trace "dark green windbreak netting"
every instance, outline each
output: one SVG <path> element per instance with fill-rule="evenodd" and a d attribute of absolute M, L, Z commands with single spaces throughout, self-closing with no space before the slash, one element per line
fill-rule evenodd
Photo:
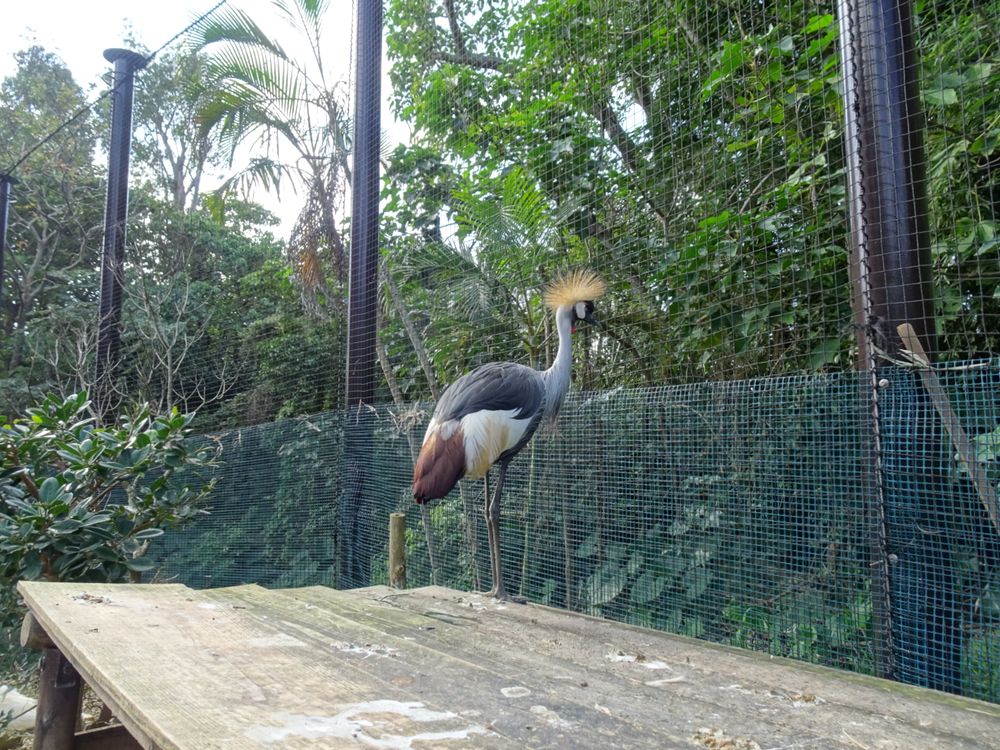
<path fill-rule="evenodd" d="M 915 372 L 885 370 L 879 391 L 885 481 L 875 485 L 870 381 L 851 373 L 572 393 L 554 430 L 543 430 L 512 464 L 503 500 L 503 566 L 509 590 L 533 601 L 779 655 L 870 673 L 880 649 L 895 641 L 895 676 L 910 682 L 948 687 L 973 696 L 1000 701 L 1000 602 L 996 572 L 1000 544 L 973 486 Z M 431 553 L 421 513 L 409 494 L 413 458 L 429 416 L 428 405 L 320 415 L 227 432 L 210 516 L 166 541 L 161 575 L 199 587 L 253 582 L 268 586 L 324 584 L 352 587 L 386 582 L 388 513 L 406 511 L 409 583 L 484 590 L 490 585 L 480 482 L 466 482 L 429 511 Z M 1000 363 L 980 362 L 938 373 L 994 487 L 1000 477 Z M 882 561 L 892 567 L 891 607 L 872 612 L 881 598 L 873 568 Z M 367 459 L 354 476 L 345 476 L 344 434 Z M 878 524 L 885 526 L 888 543 L 880 550 Z"/>

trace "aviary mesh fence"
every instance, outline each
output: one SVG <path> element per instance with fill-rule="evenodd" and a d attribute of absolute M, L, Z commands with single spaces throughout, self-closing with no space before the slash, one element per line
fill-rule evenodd
<path fill-rule="evenodd" d="M 902 104 L 925 115 L 926 172 L 897 227 L 927 262 L 898 268 L 902 281 L 864 255 L 851 269 L 851 248 L 874 244 L 872 173 L 854 168 L 867 146 L 844 126 L 864 113 L 860 100 L 866 58 L 841 59 L 845 44 L 874 45 L 886 32 L 869 13 L 871 3 L 617 1 L 425 2 L 394 0 L 385 5 L 393 112 L 410 130 L 409 140 L 387 155 L 382 190 L 378 406 L 327 412 L 228 430 L 210 516 L 162 545 L 163 573 L 195 585 L 363 585 L 386 582 L 388 513 L 408 513 L 409 581 L 483 590 L 490 585 L 481 483 L 466 482 L 423 516 L 408 493 L 413 463 L 436 397 L 457 376 L 487 361 L 512 360 L 544 369 L 555 354 L 554 326 L 540 299 L 541 285 L 565 267 L 592 266 L 610 285 L 596 310 L 605 327 L 575 334 L 575 384 L 554 431 L 541 431 L 512 464 L 503 502 L 503 553 L 508 588 L 536 602 L 1000 701 L 1000 532 L 990 517 L 1000 473 L 1000 306 L 1000 246 L 996 238 L 1000 146 L 1000 3 L 922 3 L 895 8 L 912 20 L 918 87 Z M 933 376 L 893 345 L 897 323 L 925 324 L 905 304 L 880 317 L 870 290 L 894 285 L 903 303 L 930 303 Z M 344 381 L 317 357 L 289 364 L 298 391 L 327 392 Z M 911 137 L 903 149 L 920 161 L 920 143 Z M 839 21 L 854 13 L 859 25 L 842 30 Z M 344 340 L 333 334 L 329 350 L 343 351 Z"/>

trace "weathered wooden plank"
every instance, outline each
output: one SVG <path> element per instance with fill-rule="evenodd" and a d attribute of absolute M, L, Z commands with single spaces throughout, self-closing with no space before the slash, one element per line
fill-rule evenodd
<path fill-rule="evenodd" d="M 639 748 L 687 747 L 686 738 L 665 722 L 629 721 L 625 715 L 613 715 L 592 690 L 574 696 L 565 693 L 565 689 L 587 685 L 585 675 L 574 678 L 562 673 L 554 680 L 539 669 L 538 654 L 489 654 L 464 640 L 475 637 L 474 617 L 442 617 L 442 612 L 412 612 L 377 602 L 326 589 L 261 593 L 244 587 L 238 590 L 219 590 L 212 593 L 231 602 L 237 597 L 247 617 L 279 618 L 284 632 L 317 650 L 338 650 L 368 684 L 406 687 L 424 703 L 466 715 L 486 718 L 490 729 L 522 747 L 549 748 L 623 746 Z M 608 688 L 604 702 L 627 704 L 628 697 Z"/>
<path fill-rule="evenodd" d="M 422 589 L 402 594 L 381 588 L 350 592 L 281 592 L 285 596 L 301 596 L 313 606 L 326 600 L 343 611 L 345 597 L 362 597 L 408 609 L 442 620 L 473 625 L 471 637 L 458 630 L 418 631 L 417 642 L 440 639 L 439 646 L 454 655 L 534 677 L 547 674 L 562 685 L 558 697 L 589 708 L 593 699 L 619 719 L 646 727 L 657 722 L 684 728 L 687 738 L 697 737 L 703 729 L 719 730 L 728 736 L 750 737 L 765 746 L 857 747 L 857 743 L 898 742 L 900 747 L 988 747 L 997 729 L 998 707 L 863 676 L 713 645 L 544 608 L 502 604 L 445 589 Z M 587 690 L 571 689 L 586 682 Z"/>
<path fill-rule="evenodd" d="M 321 588 L 269 591 L 253 586 L 195 592 L 179 586 L 114 586 L 27 584 L 21 591 L 42 625 L 145 748 L 274 748 L 401 747 L 664 748 L 753 747 L 838 748 L 989 748 L 1000 728 L 1000 709 L 992 705 L 535 606 L 504 604 L 438 587 L 403 591 L 380 587 L 344 592 Z"/>
<path fill-rule="evenodd" d="M 592 674 L 608 670 L 629 680 L 633 687 L 628 690 L 630 701 L 640 701 L 645 688 L 659 688 L 668 713 L 681 697 L 720 707 L 717 716 L 741 727 L 754 727 L 754 717 L 765 717 L 768 723 L 787 726 L 800 743 L 815 732 L 817 747 L 856 747 L 859 741 L 866 746 L 933 747 L 995 747 L 1000 706 L 866 676 L 614 623 L 581 615 L 567 617 L 564 612 L 543 607 L 511 607 L 505 610 L 503 618 L 490 617 L 481 619 L 482 640 L 505 649 L 504 640 L 526 624 L 533 636 L 540 634 L 535 647 L 549 656 L 578 663 Z M 429 587 L 395 599 L 402 606 L 460 615 L 469 608 L 494 607 L 491 602 L 445 589 Z M 763 727 L 761 746 L 781 745 L 781 739 Z M 383 598 L 390 590 L 380 587 L 351 593 Z M 604 644 L 606 650 L 592 648 L 594 644 Z"/>
<path fill-rule="evenodd" d="M 113 704 L 115 712 L 143 747 L 184 748 L 327 748 L 357 746 L 354 735 L 364 733 L 377 742 L 372 746 L 395 747 L 406 741 L 449 741 L 449 747 L 470 747 L 466 739 L 476 737 L 476 747 L 507 748 L 515 746 L 475 720 L 419 702 L 401 686 L 373 685 L 350 668 L 340 652 L 320 653 L 284 633 L 280 623 L 248 617 L 242 604 L 228 605 L 199 592 L 164 586 L 70 586 L 59 584 L 27 584 L 21 589 L 27 603 L 56 643 L 74 657 L 97 694 Z"/>

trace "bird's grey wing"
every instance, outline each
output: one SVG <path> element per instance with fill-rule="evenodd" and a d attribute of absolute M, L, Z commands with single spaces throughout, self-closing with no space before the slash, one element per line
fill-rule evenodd
<path fill-rule="evenodd" d="M 540 373 L 522 365 L 511 363 L 491 363 L 478 368 L 455 381 L 443 394 L 434 412 L 435 419 L 439 422 L 461 419 L 465 415 L 479 411 L 510 411 L 517 410 L 516 419 L 525 419 L 534 417 L 541 411 L 544 398 L 544 384 Z"/>

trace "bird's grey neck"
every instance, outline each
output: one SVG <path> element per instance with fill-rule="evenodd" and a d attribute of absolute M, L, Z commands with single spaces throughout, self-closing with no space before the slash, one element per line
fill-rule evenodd
<path fill-rule="evenodd" d="M 545 386 L 545 417 L 550 420 L 554 420 L 570 385 L 570 381 L 572 361 L 571 340 L 572 319 L 573 313 L 571 307 L 565 306 L 557 309 L 556 316 L 556 322 L 559 339 L 558 349 L 553 365 L 543 372 L 543 379 Z"/>

